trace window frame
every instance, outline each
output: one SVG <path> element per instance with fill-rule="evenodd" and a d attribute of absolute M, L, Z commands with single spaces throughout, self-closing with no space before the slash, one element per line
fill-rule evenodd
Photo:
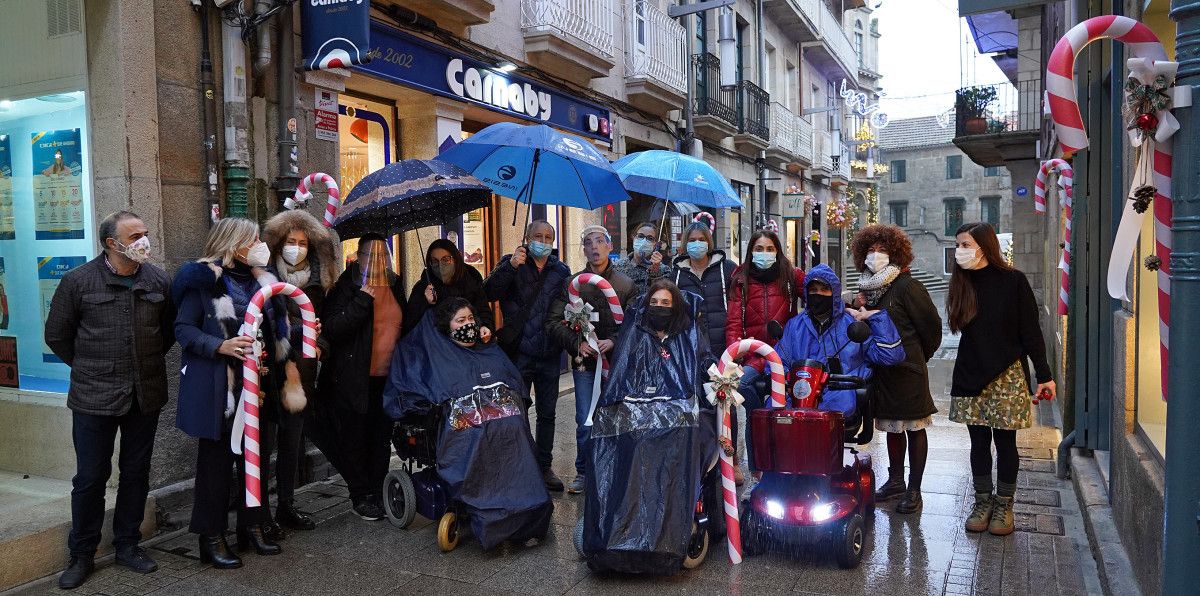
<path fill-rule="evenodd" d="M 906 167 L 906 160 L 901 159 L 899 160 L 890 160 L 889 165 L 890 183 L 895 184 L 903 183 L 907 182 Z"/>
<path fill-rule="evenodd" d="M 986 195 L 979 198 L 980 206 L 980 221 L 991 224 L 997 233 L 1002 233 L 1000 224 L 1001 216 L 1000 208 L 1001 198 L 999 195 Z M 995 222 L 991 221 L 987 216 L 985 208 L 988 204 L 993 207 L 988 211 L 994 210 Z"/>
<path fill-rule="evenodd" d="M 893 224 L 903 228 L 908 228 L 908 209 L 909 201 L 906 200 L 888 201 L 889 213 L 889 221 Z M 900 218 L 896 217 L 897 213 L 903 216 Z M 902 218 L 902 222 L 897 220 Z"/>
<path fill-rule="evenodd" d="M 947 155 L 945 158 L 945 172 L 946 180 L 958 180 L 963 178 L 963 155 Z M 952 171 L 952 163 L 954 165 Z"/>
<path fill-rule="evenodd" d="M 963 197 L 947 197 L 943 199 L 943 205 L 944 235 L 950 237 L 954 237 L 956 231 L 965 221 L 965 209 L 966 199 Z M 951 225 L 951 219 L 952 205 L 956 208 L 958 216 L 956 224 Z"/>

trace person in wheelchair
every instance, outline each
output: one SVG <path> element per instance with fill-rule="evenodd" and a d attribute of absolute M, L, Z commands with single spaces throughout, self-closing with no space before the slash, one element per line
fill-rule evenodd
<path fill-rule="evenodd" d="M 395 420 L 437 425 L 427 436 L 436 438 L 436 477 L 419 471 L 412 478 L 419 484 L 428 480 L 429 490 L 419 487 L 416 493 L 446 495 L 444 507 L 417 507 L 444 517 L 449 512 L 466 521 L 485 550 L 509 540 L 521 542 L 532 538 L 543 539 L 548 529 L 553 506 L 534 455 L 534 447 L 523 405 L 525 387 L 519 372 L 499 346 L 481 341 L 475 309 L 467 299 L 453 296 L 438 304 L 396 348 L 384 397 L 384 410 Z M 411 473 L 412 462 L 405 463 Z"/>
<path fill-rule="evenodd" d="M 683 293 L 669 280 L 652 281 L 641 303 L 631 309 L 617 339 L 612 356 L 608 384 L 592 409 L 590 438 L 583 447 L 589 482 L 585 486 L 584 514 L 577 527 L 576 547 L 592 569 L 631 573 L 672 574 L 702 562 L 715 529 L 709 526 L 722 515 L 713 498 L 698 501 L 714 483 L 702 480 L 716 461 L 716 422 L 712 408 L 703 397 L 708 367 L 714 362 L 705 332 L 695 324 L 701 298 Z"/>
<path fill-rule="evenodd" d="M 788 322 L 784 329 L 782 337 L 775 347 L 786 369 L 805 360 L 814 360 L 824 363 L 829 373 L 869 378 L 873 366 L 891 366 L 904 361 L 905 354 L 899 333 L 886 311 L 846 308 L 841 297 L 842 283 L 831 268 L 823 264 L 815 267 L 807 274 L 805 282 L 806 309 Z M 823 393 L 818 409 L 828 411 L 841 411 L 845 417 L 847 431 L 855 430 L 862 413 L 855 390 L 827 388 Z M 870 338 L 860 344 L 850 340 L 848 330 L 857 321 L 865 321 L 870 328 Z"/>

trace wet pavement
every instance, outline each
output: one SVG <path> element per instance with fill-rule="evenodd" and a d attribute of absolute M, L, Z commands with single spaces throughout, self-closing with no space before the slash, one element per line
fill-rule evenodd
<path fill-rule="evenodd" d="M 843 571 L 822 551 L 749 557 L 736 568 L 728 563 L 723 543 L 713 545 L 702 567 L 670 577 L 644 578 L 591 573 L 578 557 L 570 540 L 580 510 L 581 497 L 557 493 L 551 533 L 543 544 L 505 545 L 486 553 L 468 537 L 451 554 L 438 551 L 435 524 L 418 516 L 409 529 L 397 529 L 385 521 L 366 522 L 351 513 L 341 481 L 311 485 L 297 495 L 298 505 L 319 521 L 316 531 L 292 533 L 283 544 L 284 554 L 272 558 L 244 554 L 245 568 L 221 572 L 198 563 L 194 536 L 185 533 L 159 538 L 149 549 L 162 569 L 145 577 L 111 565 L 103 566 L 76 594 L 439 594 L 756 594 L 773 593 L 871 595 L 1014 594 L 1069 595 L 1102 593 L 1071 482 L 1054 477 L 1054 449 L 1060 439 L 1048 403 L 1037 407 L 1037 427 L 1017 434 L 1022 458 L 1016 507 L 1017 531 L 1008 537 L 966 533 L 962 525 L 972 500 L 966 428 L 948 421 L 948 378 L 953 365 L 953 340 L 931 361 L 931 378 L 939 412 L 930 431 L 930 455 L 923 484 L 924 508 L 918 515 L 894 514 L 895 500 L 880 504 L 869 527 L 861 566 Z M 559 402 L 555 470 L 568 482 L 573 471 L 573 398 L 568 393 Z M 869 445 L 878 477 L 886 478 L 887 458 L 882 435 Z M 16 590 L 19 595 L 56 592 L 52 577 Z"/>

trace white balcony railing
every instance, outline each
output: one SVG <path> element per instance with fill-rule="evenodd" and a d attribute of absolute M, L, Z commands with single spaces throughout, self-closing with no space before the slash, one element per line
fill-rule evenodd
<path fill-rule="evenodd" d="M 847 37 L 842 25 L 842 21 L 838 16 L 831 12 L 824 2 L 820 2 L 818 31 L 822 40 L 829 46 L 831 52 L 852 75 L 850 80 L 857 80 L 858 62 L 858 56 L 851 42 Z"/>
<path fill-rule="evenodd" d="M 801 116 L 796 115 L 795 119 L 797 134 L 797 142 L 799 150 L 798 156 L 805 159 L 810 163 L 814 162 L 813 144 L 813 140 L 814 135 L 812 123 Z"/>
<path fill-rule="evenodd" d="M 852 154 L 849 148 L 844 145 L 840 148 L 841 153 L 838 162 L 837 174 L 841 177 L 848 180 L 851 178 L 851 165 L 850 163 Z"/>
<path fill-rule="evenodd" d="M 813 134 L 813 166 L 832 172 L 833 168 L 832 154 L 830 150 L 832 146 L 832 141 L 830 133 L 826 131 L 818 131 Z"/>
<path fill-rule="evenodd" d="M 773 102 L 772 106 L 771 119 L 771 139 L 772 145 L 793 156 L 797 160 L 811 163 L 813 159 L 813 135 L 812 124 L 786 107 L 781 102 Z"/>
<path fill-rule="evenodd" d="M 656 80 L 686 95 L 686 31 L 681 25 L 648 0 L 627 0 L 625 59 L 627 77 L 643 77 Z"/>
<path fill-rule="evenodd" d="M 555 30 L 561 35 L 573 37 L 589 45 L 601 56 L 612 60 L 614 45 L 614 0 L 522 0 L 522 26 L 526 31 Z"/>

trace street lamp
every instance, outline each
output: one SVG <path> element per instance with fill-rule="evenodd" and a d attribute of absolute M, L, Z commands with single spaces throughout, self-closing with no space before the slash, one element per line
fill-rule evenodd
<path fill-rule="evenodd" d="M 737 87 L 737 41 L 735 35 L 735 26 L 733 10 L 726 6 L 721 11 L 718 18 L 718 26 L 719 36 L 718 41 L 720 65 L 720 88 L 727 91 Z"/>

